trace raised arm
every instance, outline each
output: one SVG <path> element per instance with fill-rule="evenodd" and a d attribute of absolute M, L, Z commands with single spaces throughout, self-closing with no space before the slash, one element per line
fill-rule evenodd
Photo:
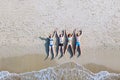
<path fill-rule="evenodd" d="M 42 40 L 46 40 L 48 38 L 40 37 L 42 36 L 38 37 Z"/>
<path fill-rule="evenodd" d="M 82 35 L 82 30 L 78 31 L 80 32 L 80 35 Z"/>
<path fill-rule="evenodd" d="M 76 29 L 74 29 L 73 34 L 76 38 Z"/>
<path fill-rule="evenodd" d="M 52 37 L 54 37 L 56 31 L 54 31 Z"/>
<path fill-rule="evenodd" d="M 64 32 L 66 36 L 67 37 L 68 37 L 67 34 L 66 30 L 64 30 Z"/>
<path fill-rule="evenodd" d="M 54 31 L 54 32 L 52 36 L 53 38 L 56 32 L 57 36 L 58 37 L 57 31 L 57 27 Z"/>
<path fill-rule="evenodd" d="M 59 37 L 58 34 L 57 30 L 56 33 L 57 37 Z"/>
<path fill-rule="evenodd" d="M 65 31 L 63 29 L 62 33 L 63 37 L 65 35 Z"/>
<path fill-rule="evenodd" d="M 79 30 L 78 35 L 79 37 L 82 33 L 82 30 Z"/>

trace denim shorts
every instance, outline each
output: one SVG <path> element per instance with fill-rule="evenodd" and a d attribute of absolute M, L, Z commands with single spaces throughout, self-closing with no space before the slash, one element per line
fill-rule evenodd
<path fill-rule="evenodd" d="M 80 42 L 76 42 L 76 46 L 80 46 Z"/>

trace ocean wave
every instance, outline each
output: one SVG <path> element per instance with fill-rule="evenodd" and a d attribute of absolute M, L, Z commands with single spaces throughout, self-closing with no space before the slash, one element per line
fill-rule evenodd
<path fill-rule="evenodd" d="M 112 73 L 110 73 L 106 71 L 102 71 L 98 73 L 96 73 L 96 74 L 92 72 L 80 65 L 70 62 L 68 63 L 62 64 L 55 67 L 49 67 L 49 68 L 38 71 L 35 71 L 23 73 L 18 74 L 14 73 L 10 73 L 7 71 L 1 71 L 0 74 L 0 80 L 120 80 L 120 74 Z"/>

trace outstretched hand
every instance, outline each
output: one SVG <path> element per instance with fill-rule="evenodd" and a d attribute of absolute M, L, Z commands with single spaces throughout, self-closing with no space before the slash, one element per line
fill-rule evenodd
<path fill-rule="evenodd" d="M 63 31 L 66 32 L 66 30 Z"/>
<path fill-rule="evenodd" d="M 39 39 L 43 40 L 47 40 L 47 38 L 41 37 L 42 36 L 38 37 Z"/>
<path fill-rule="evenodd" d="M 82 30 L 79 31 L 81 36 L 82 33 Z"/>
<path fill-rule="evenodd" d="M 53 31 L 56 32 L 57 32 L 58 28 L 57 28 Z"/>
<path fill-rule="evenodd" d="M 76 30 L 77 29 L 74 29 L 74 33 Z"/>
<path fill-rule="evenodd" d="M 74 29 L 73 32 L 74 34 L 76 31 L 76 29 Z"/>
<path fill-rule="evenodd" d="M 64 30 L 64 33 L 67 34 L 66 30 Z"/>

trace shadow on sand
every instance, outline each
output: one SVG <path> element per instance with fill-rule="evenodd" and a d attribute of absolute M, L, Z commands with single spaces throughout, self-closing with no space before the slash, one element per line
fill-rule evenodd
<path fill-rule="evenodd" d="M 48 58 L 50 54 L 49 53 L 49 38 L 45 38 L 40 36 L 39 39 L 40 37 L 40 39 L 45 41 L 45 45 L 44 43 L 46 52 L 47 55 L 45 59 L 46 60 Z M 51 60 L 54 59 L 54 54 L 56 58 L 58 56 L 58 52 L 59 42 L 59 38 L 55 37 L 55 45 L 57 45 L 53 48 L 55 48 L 55 55 L 52 51 L 51 56 L 52 54 L 51 59 Z M 70 48 L 70 45 L 68 49 L 69 50 L 67 50 L 70 55 L 70 59 L 71 58 L 75 55 L 73 53 L 74 53 L 75 43 L 75 39 L 73 37 L 73 52 L 72 51 Z M 64 50 L 66 48 L 67 44 L 67 36 L 65 34 L 64 39 L 65 37 L 64 46 Z M 64 54 L 62 54 L 61 49 L 59 54 L 61 54 L 58 59 L 62 58 Z M 78 57 L 82 54 L 80 54 L 76 57 Z M 63 32 L 63 31 L 62 30 L 62 32 Z M 79 50 L 78 49 L 78 51 L 79 51 Z"/>
<path fill-rule="evenodd" d="M 48 60 L 44 60 L 45 55 L 43 54 L 28 54 L 30 55 L 18 56 L 14 57 L 2 58 L 0 59 L 1 61 L 0 66 L 1 66 L 0 70 L 5 71 L 13 72 L 18 73 L 28 72 L 32 71 L 36 71 L 37 69 L 37 71 L 42 69 L 45 68 L 52 66 L 54 66 L 58 64 L 54 61 L 56 60 L 52 60 L 52 62 L 48 57 Z"/>
<path fill-rule="evenodd" d="M 45 59 L 46 60 L 49 56 L 50 55 L 49 52 L 49 38 L 38 37 L 40 38 L 40 39 L 45 41 L 45 45 L 44 43 L 45 47 L 46 55 L 47 55 Z M 51 52 L 52 57 L 51 55 L 51 61 L 54 57 L 54 54 L 52 53 Z"/>

